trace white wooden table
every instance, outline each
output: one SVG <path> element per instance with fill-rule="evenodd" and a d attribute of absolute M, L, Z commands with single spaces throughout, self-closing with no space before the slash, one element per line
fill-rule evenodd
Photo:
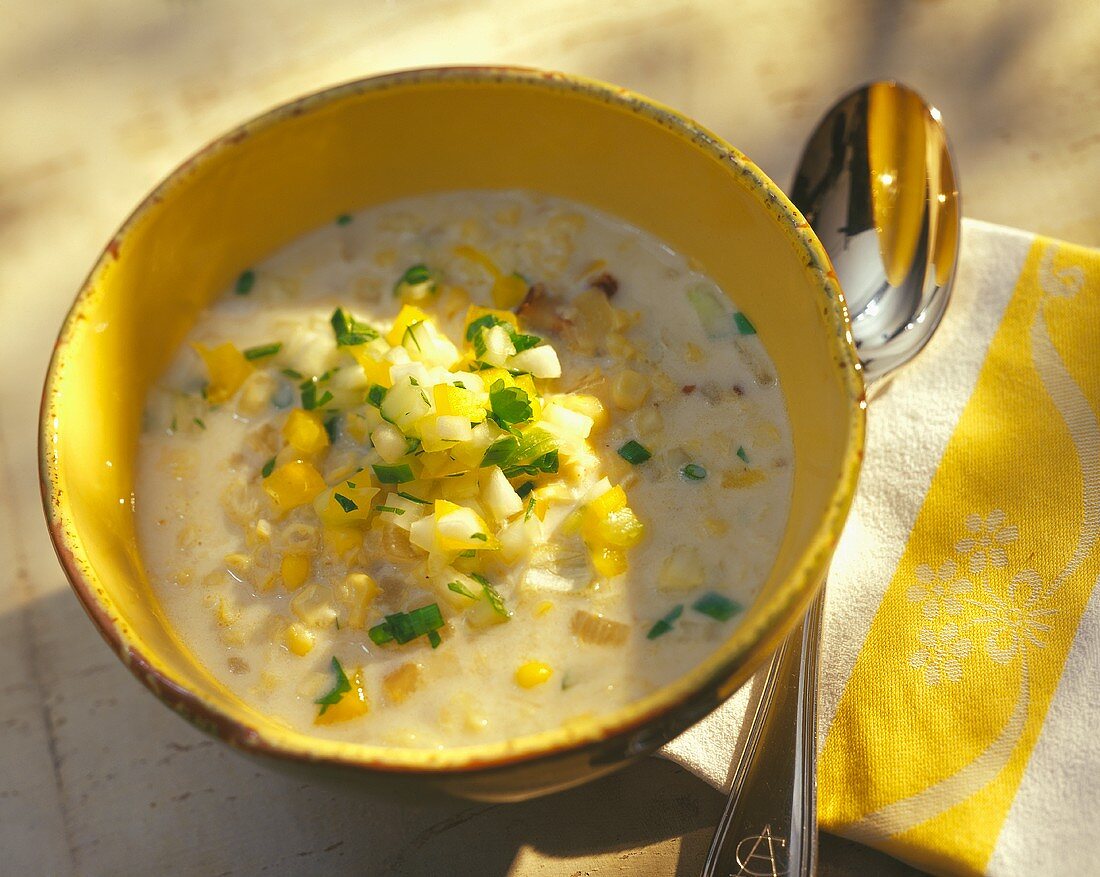
<path fill-rule="evenodd" d="M 697 3 L 560 0 L 409 0 L 297 3 L 292 0 L 6 0 L 0 33 L 0 405 L 0 873 L 17 875 L 302 874 L 697 874 L 722 799 L 674 765 L 652 760 L 584 789 L 518 806 L 394 804 L 351 789 L 334 791 L 300 783 L 226 750 L 168 712 L 130 677 L 96 634 L 67 588 L 43 526 L 36 478 L 35 429 L 39 393 L 53 337 L 88 267 L 133 204 L 179 161 L 223 130 L 278 102 L 335 82 L 398 67 L 465 62 L 515 63 L 573 71 L 624 84 L 684 110 L 737 144 L 782 183 L 787 181 L 804 137 L 832 98 L 858 82 L 892 74 L 917 86 L 943 110 L 960 162 L 966 214 L 1100 246 L 1100 3 L 1076 2 L 706 0 Z M 825 837 L 822 874 L 913 873 L 876 853 Z"/>

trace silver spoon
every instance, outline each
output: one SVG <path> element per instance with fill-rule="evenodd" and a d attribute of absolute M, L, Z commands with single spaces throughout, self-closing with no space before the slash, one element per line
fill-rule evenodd
<path fill-rule="evenodd" d="M 894 82 L 875 82 L 846 95 L 825 115 L 806 144 L 790 197 L 808 220 L 830 256 L 851 315 L 852 332 L 867 382 L 875 385 L 922 350 L 942 319 L 952 286 L 958 255 L 960 216 L 955 170 L 939 112 L 908 87 Z M 734 776 L 730 797 L 716 831 L 703 871 L 704 877 L 810 875 L 815 872 L 817 844 L 816 799 L 816 701 L 819 640 L 824 588 L 814 598 L 801 625 L 792 631 L 771 662 Z"/>

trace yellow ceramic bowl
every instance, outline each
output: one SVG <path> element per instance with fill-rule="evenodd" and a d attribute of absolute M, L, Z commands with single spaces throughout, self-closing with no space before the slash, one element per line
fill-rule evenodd
<path fill-rule="evenodd" d="M 516 69 L 437 69 L 401 73 L 346 84 L 276 109 L 215 142 L 172 174 L 131 216 L 102 254 L 64 323 L 47 377 L 41 419 L 41 477 L 45 508 L 56 549 L 77 595 L 107 641 L 140 680 L 178 713 L 237 748 L 297 761 L 334 766 L 408 786 L 429 783 L 455 793 L 485 799 L 514 799 L 564 788 L 613 770 L 662 744 L 717 706 L 767 658 L 821 581 L 855 489 L 864 440 L 863 388 L 839 290 L 822 247 L 791 203 L 757 167 L 722 140 L 672 111 L 624 90 L 574 77 Z M 317 739 L 287 729 L 236 699 L 200 665 L 170 627 L 151 591 L 135 537 L 133 502 L 135 452 L 144 397 L 202 310 L 240 271 L 295 238 L 340 214 L 404 196 L 447 189 L 526 188 L 581 201 L 640 226 L 697 261 L 721 286 L 747 290 L 739 303 L 752 317 L 778 371 L 792 423 L 796 462 L 792 510 L 776 564 L 754 605 L 718 652 L 683 678 L 637 703 L 585 723 L 491 745 L 435 751 L 381 747 Z"/>

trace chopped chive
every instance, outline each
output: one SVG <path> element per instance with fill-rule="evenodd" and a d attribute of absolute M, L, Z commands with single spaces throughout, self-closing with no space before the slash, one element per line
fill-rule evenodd
<path fill-rule="evenodd" d="M 400 497 L 418 504 L 430 505 L 431 503 L 427 500 L 415 496 L 404 492 L 399 492 L 396 494 Z"/>
<path fill-rule="evenodd" d="M 477 573 L 470 573 L 470 576 L 481 584 L 486 598 L 495 612 L 501 616 L 507 618 L 510 614 L 505 605 L 503 598 L 500 594 L 487 579 Z"/>
<path fill-rule="evenodd" d="M 618 449 L 618 454 L 625 460 L 633 465 L 638 465 L 645 462 L 651 458 L 652 454 L 645 446 L 634 440 L 629 440 Z"/>
<path fill-rule="evenodd" d="M 403 464 L 373 464 L 372 467 L 379 481 L 384 484 L 394 484 L 403 483 L 415 480 L 410 465 L 401 463 Z"/>
<path fill-rule="evenodd" d="M 337 307 L 329 319 L 336 338 L 337 346 L 356 346 L 364 344 L 379 337 L 379 333 L 368 324 L 357 320 L 349 313 L 342 308 Z"/>
<path fill-rule="evenodd" d="M 324 428 L 331 444 L 337 441 L 339 429 L 339 415 L 333 415 L 324 421 Z"/>
<path fill-rule="evenodd" d="M 348 214 L 342 214 L 337 217 L 335 221 L 337 225 L 341 226 L 345 226 L 349 224 L 353 221 L 353 217 Z"/>
<path fill-rule="evenodd" d="M 328 707 L 337 704 L 342 699 L 343 695 L 351 690 L 351 685 L 338 659 L 334 656 L 331 663 L 331 667 L 336 677 L 333 687 L 325 694 L 314 701 L 320 708 L 318 715 L 324 715 Z"/>
<path fill-rule="evenodd" d="M 413 455 L 421 448 L 421 441 L 418 437 L 412 436 L 408 436 L 406 439 L 406 455 Z"/>
<path fill-rule="evenodd" d="M 528 481 L 518 487 L 516 490 L 517 495 L 522 499 L 526 497 L 535 487 L 535 483 L 532 481 Z"/>
<path fill-rule="evenodd" d="M 201 429 L 206 430 L 206 425 L 202 419 L 195 417 L 197 418 L 193 418 L 193 423 L 200 427 Z"/>
<path fill-rule="evenodd" d="M 735 312 L 733 316 L 734 323 L 740 335 L 756 335 L 756 329 L 750 320 L 742 312 Z"/>
<path fill-rule="evenodd" d="M 317 382 L 325 379 L 328 375 L 312 380 L 306 381 L 300 386 L 301 400 L 302 408 L 307 411 L 322 407 L 332 400 L 333 396 L 331 392 L 327 390 L 323 391 L 322 395 L 317 396 Z"/>
<path fill-rule="evenodd" d="M 373 507 L 374 510 L 379 512 L 395 514 L 399 516 L 405 514 L 405 509 L 382 505 L 378 505 Z"/>
<path fill-rule="evenodd" d="M 487 534 L 478 532 L 471 535 L 472 539 L 480 541 L 487 542 L 488 538 Z"/>
<path fill-rule="evenodd" d="M 415 328 L 420 325 L 423 321 L 417 321 L 407 326 L 403 334 L 401 343 L 403 347 L 406 338 L 410 339 L 418 351 L 422 351 L 421 345 L 419 341 L 416 337 Z M 415 386 L 419 385 L 410 376 L 410 381 Z"/>
<path fill-rule="evenodd" d="M 427 637 L 432 649 L 436 649 L 441 644 L 442 640 L 440 634 L 434 629 L 427 632 Z"/>
<path fill-rule="evenodd" d="M 247 360 L 255 360 L 275 355 L 282 349 L 282 342 L 275 342 L 246 349 L 242 353 Z"/>
<path fill-rule="evenodd" d="M 261 474 L 263 478 L 269 477 L 272 473 L 274 469 L 276 461 L 276 457 L 272 457 L 264 464 L 261 470 Z"/>
<path fill-rule="evenodd" d="M 456 580 L 447 584 L 448 589 L 472 600 L 476 599 L 476 596 L 464 585 L 460 582 Z"/>
<path fill-rule="evenodd" d="M 527 508 L 525 512 L 524 519 L 526 522 L 530 517 L 534 509 L 535 499 L 532 494 L 529 498 Z"/>
<path fill-rule="evenodd" d="M 473 549 L 469 549 L 459 553 L 458 557 L 465 558 L 471 558 L 477 556 L 477 552 Z"/>
<path fill-rule="evenodd" d="M 369 404 L 376 408 L 380 408 L 387 392 L 386 388 L 377 384 L 373 384 L 368 391 L 367 400 Z"/>
<path fill-rule="evenodd" d="M 702 466 L 695 463 L 690 463 L 681 468 L 681 475 L 690 480 L 704 480 L 707 476 L 707 470 Z"/>
<path fill-rule="evenodd" d="M 409 267 L 395 283 L 393 289 L 394 296 L 405 295 L 410 295 L 416 298 L 423 298 L 435 292 L 437 285 L 431 270 L 424 264 L 419 263 Z"/>
<path fill-rule="evenodd" d="M 301 380 L 303 376 L 301 373 L 291 368 L 282 368 L 282 374 L 289 378 L 293 380 Z"/>
<path fill-rule="evenodd" d="M 368 631 L 371 640 L 377 644 L 383 644 L 392 640 L 400 644 L 404 644 L 426 634 L 435 649 L 437 644 L 431 634 L 443 626 L 444 622 L 437 603 L 433 603 L 413 610 L 408 613 L 399 612 L 386 616 L 385 620 Z"/>
<path fill-rule="evenodd" d="M 234 291 L 236 295 L 246 295 L 250 293 L 255 283 L 255 271 L 248 269 L 240 274 L 235 282 Z"/>
<path fill-rule="evenodd" d="M 358 505 L 353 500 L 338 493 L 334 493 L 333 497 L 343 509 L 345 513 L 349 513 L 358 509 Z"/>
<path fill-rule="evenodd" d="M 663 617 L 655 622 L 647 634 L 647 639 L 653 640 L 669 632 L 673 629 L 674 622 L 681 616 L 684 608 L 684 604 L 678 604 Z"/>
<path fill-rule="evenodd" d="M 743 462 L 747 463 L 748 461 L 747 455 L 743 446 L 739 446 L 736 452 L 736 454 Z"/>
<path fill-rule="evenodd" d="M 735 615 L 742 611 L 743 607 L 735 601 L 715 592 L 708 592 L 696 600 L 692 605 L 693 609 L 718 621 L 727 621 Z"/>

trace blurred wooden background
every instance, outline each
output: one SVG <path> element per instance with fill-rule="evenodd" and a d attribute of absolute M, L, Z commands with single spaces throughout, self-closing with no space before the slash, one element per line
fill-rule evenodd
<path fill-rule="evenodd" d="M 817 0 L 649 0 L 391 0 L 384 2 L 261 0 L 2 0 L 0 61 L 0 439 L 0 871 L 11 874 L 329 874 L 691 875 L 697 873 L 723 800 L 707 786 L 670 764 L 652 760 L 584 789 L 525 805 L 401 804 L 304 784 L 226 751 L 179 721 L 136 684 L 103 645 L 68 591 L 42 524 L 34 459 L 38 397 L 53 338 L 75 292 L 102 245 L 138 200 L 176 164 L 225 129 L 279 102 L 333 83 L 396 68 L 449 63 L 511 63 L 565 70 L 619 83 L 683 110 L 744 150 L 782 185 L 787 183 L 803 141 L 822 111 L 843 91 L 872 78 L 895 76 L 917 87 L 942 110 L 959 160 L 965 215 L 1100 246 L 1100 4 L 1092 0 Z M 823 875 L 903 875 L 913 871 L 867 850 L 824 837 Z"/>

